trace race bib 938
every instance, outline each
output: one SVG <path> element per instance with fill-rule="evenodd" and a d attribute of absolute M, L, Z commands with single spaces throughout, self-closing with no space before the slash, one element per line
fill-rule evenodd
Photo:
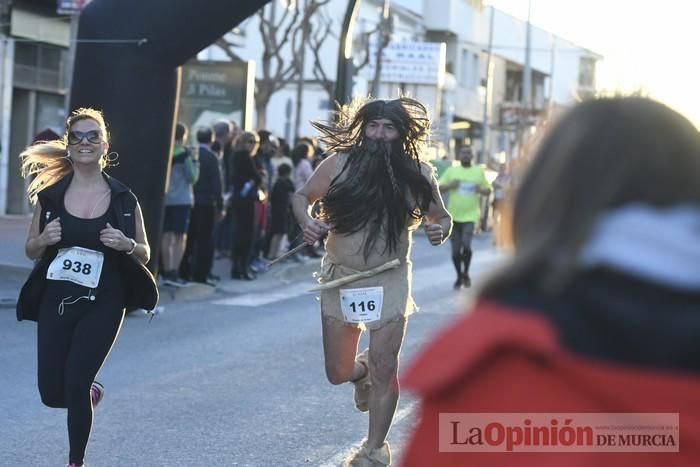
<path fill-rule="evenodd" d="M 50 280 L 66 280 L 90 288 L 96 288 L 99 282 L 101 271 L 103 265 L 104 257 L 102 252 L 92 250 L 79 247 L 65 248 L 59 249 L 58 254 L 49 266 L 46 278 Z"/>

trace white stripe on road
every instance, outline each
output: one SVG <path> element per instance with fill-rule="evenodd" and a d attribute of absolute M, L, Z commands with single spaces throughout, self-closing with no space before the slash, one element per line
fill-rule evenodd
<path fill-rule="evenodd" d="M 231 306 L 254 307 L 273 303 L 298 297 L 306 294 L 308 290 L 318 284 L 305 281 L 270 291 L 259 291 L 213 301 L 211 303 L 215 305 Z M 437 283 L 443 282 L 447 276 L 452 280 L 452 270 L 445 264 L 424 268 L 413 268 L 413 293 L 433 287 Z M 485 267 L 490 270 L 505 258 L 506 254 L 499 250 L 489 249 L 475 253 L 472 264 L 479 269 Z"/>
<path fill-rule="evenodd" d="M 229 298 L 213 301 L 212 304 L 217 305 L 242 306 L 253 307 L 272 303 L 283 300 L 294 298 L 305 294 L 307 290 L 315 285 L 312 283 L 303 282 L 270 291 L 259 291 Z"/>
<path fill-rule="evenodd" d="M 337 467 L 343 465 L 348 456 L 350 455 L 361 446 L 361 444 L 364 440 L 364 438 L 347 447 L 332 458 L 319 464 L 319 467 Z M 399 410 L 395 415 L 392 425 L 395 425 L 412 413 L 417 403 L 413 402 L 407 406 Z"/>

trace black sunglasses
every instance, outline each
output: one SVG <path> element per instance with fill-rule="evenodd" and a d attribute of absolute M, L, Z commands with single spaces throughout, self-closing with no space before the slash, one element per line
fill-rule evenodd
<path fill-rule="evenodd" d="M 96 130 L 92 130 L 87 132 L 75 131 L 70 131 L 67 136 L 68 144 L 72 145 L 76 145 L 80 143 L 85 139 L 89 142 L 95 144 L 102 142 L 102 136 L 100 131 Z"/>

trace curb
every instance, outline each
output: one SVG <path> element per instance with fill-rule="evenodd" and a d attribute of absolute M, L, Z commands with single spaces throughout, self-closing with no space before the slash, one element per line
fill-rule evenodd
<path fill-rule="evenodd" d="M 160 298 L 158 305 L 168 305 L 178 301 L 185 301 L 200 300 L 216 294 L 229 295 L 240 295 L 270 291 L 277 287 L 287 285 L 293 282 L 305 279 L 312 280 L 312 274 L 320 267 L 320 259 L 315 259 L 302 263 L 283 263 L 258 276 L 255 281 L 244 281 L 229 279 L 223 279 L 216 287 L 204 284 L 191 282 L 182 287 L 174 287 L 158 283 Z M 15 309 L 19 292 L 32 268 L 0 263 L 0 309 Z"/>
<path fill-rule="evenodd" d="M 180 301 L 200 300 L 214 295 L 231 296 L 261 293 L 272 291 L 276 288 L 302 280 L 313 281 L 312 274 L 320 268 L 320 259 L 312 259 L 302 263 L 283 263 L 278 266 L 274 266 L 266 272 L 258 274 L 257 279 L 251 281 L 228 279 L 223 279 L 215 286 L 198 283 L 190 283 L 181 287 L 176 287 L 165 285 L 159 283 L 160 300 L 157 306 L 164 306 Z M 228 260 L 217 260 L 217 264 L 214 270 L 218 272 L 228 268 Z"/>

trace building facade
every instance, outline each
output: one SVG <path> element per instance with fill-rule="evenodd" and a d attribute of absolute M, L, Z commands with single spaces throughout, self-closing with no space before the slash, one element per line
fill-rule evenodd
<path fill-rule="evenodd" d="M 420 99 L 429 107 L 434 121 L 434 154 L 452 156 L 460 144 L 473 143 L 485 163 L 493 154 L 500 158 L 517 154 L 521 134 L 551 107 L 564 106 L 593 94 L 595 90 L 595 65 L 601 56 L 541 29 L 530 25 L 530 111 L 523 110 L 523 88 L 525 67 L 527 23 L 491 7 L 479 7 L 471 0 L 391 0 L 388 22 L 391 44 L 444 44 L 444 74 L 433 83 L 415 83 L 385 78 L 374 89 L 377 97 L 392 98 L 403 92 Z M 373 94 L 373 42 L 378 43 L 384 0 L 363 0 L 354 26 L 353 55 L 355 64 L 362 67 L 353 79 L 355 96 Z M 313 73 L 313 52 L 307 48 L 305 55 L 301 116 L 298 125 L 300 135 L 313 134 L 313 129 L 308 122 L 313 119 L 326 119 L 332 107 L 332 97 L 319 82 L 318 75 Z M 289 140 L 293 140 L 299 81 L 295 79 L 273 95 L 267 109 L 266 128 Z M 317 51 L 327 75 L 334 76 L 337 62 L 339 33 L 347 1 L 332 0 L 323 12 L 333 21 L 332 33 Z M 240 57 L 257 61 L 263 52 L 255 16 L 242 25 Z M 200 58 L 215 60 L 226 59 L 226 55 L 212 47 L 200 54 Z M 265 8 L 278 10 L 277 17 L 281 14 L 280 2 L 273 2 Z M 389 53 L 388 63 L 390 67 L 394 57 Z"/>
<path fill-rule="evenodd" d="M 0 51 L 0 140 L 0 214 L 26 214 L 30 212 L 25 193 L 25 181 L 20 175 L 19 153 L 40 134 L 48 130 L 59 135 L 63 134 L 63 125 L 66 115 L 66 97 L 69 87 L 69 49 L 71 34 L 71 17 L 56 14 L 56 2 L 28 1 L 1 2 Z"/>
<path fill-rule="evenodd" d="M 500 160 L 516 156 L 523 133 L 553 107 L 569 105 L 577 100 L 592 96 L 595 91 L 595 65 L 601 56 L 530 24 L 530 43 L 527 47 L 527 23 L 492 7 L 476 7 L 469 0 L 423 0 L 424 15 L 428 38 L 447 43 L 447 75 L 448 89 L 445 93 L 446 105 L 443 117 L 451 127 L 450 153 L 463 143 L 472 143 L 480 153 L 482 162 L 488 162 L 494 155 Z M 530 80 L 529 96 L 524 96 L 526 62 L 529 62 Z M 529 102 L 530 110 L 525 110 L 525 102 Z"/>
<path fill-rule="evenodd" d="M 418 98 L 427 105 L 434 122 L 432 156 L 452 156 L 460 144 L 471 143 L 481 155 L 481 161 L 504 160 L 517 155 L 523 133 L 550 109 L 566 105 L 594 94 L 596 64 L 602 56 L 538 28 L 531 26 L 529 111 L 523 108 L 523 84 L 525 80 L 526 23 L 491 7 L 475 7 L 472 0 L 391 0 L 388 18 L 384 18 L 384 0 L 362 0 L 353 33 L 353 57 L 356 68 L 353 83 L 353 95 L 393 98 L 402 93 Z M 0 214 L 27 214 L 31 210 L 25 198 L 25 182 L 19 175 L 19 151 L 47 129 L 59 135 L 63 132 L 71 73 L 71 39 L 75 30 L 75 16 L 57 14 L 55 0 L 0 0 L 0 203 Z M 328 32 L 313 48 L 307 47 L 303 55 L 303 78 L 284 81 L 280 90 L 272 95 L 265 111 L 265 128 L 293 143 L 296 135 L 314 135 L 310 120 L 328 119 L 333 106 L 332 88 L 336 75 L 338 43 L 347 0 L 331 0 L 314 17 L 317 27 L 309 32 L 315 34 L 329 24 Z M 263 76 L 262 58 L 264 50 L 259 31 L 259 16 L 253 16 L 239 26 L 229 41 L 238 44 L 234 52 L 241 60 L 255 60 L 258 80 Z M 408 77 L 397 74 L 399 56 L 395 51 L 403 49 L 429 51 L 421 56 L 431 68 L 439 63 L 440 72 Z M 376 51 L 381 29 L 389 38 L 378 84 L 374 84 L 376 73 Z M 210 46 L 199 54 L 199 60 L 215 61 L 232 59 L 220 47 Z M 267 19 L 281 18 L 285 13 L 285 2 L 277 0 L 264 7 Z M 283 67 L 295 56 L 290 39 L 280 53 Z M 313 0 L 298 0 L 302 6 Z M 259 125 L 243 122 L 251 128 Z"/>

